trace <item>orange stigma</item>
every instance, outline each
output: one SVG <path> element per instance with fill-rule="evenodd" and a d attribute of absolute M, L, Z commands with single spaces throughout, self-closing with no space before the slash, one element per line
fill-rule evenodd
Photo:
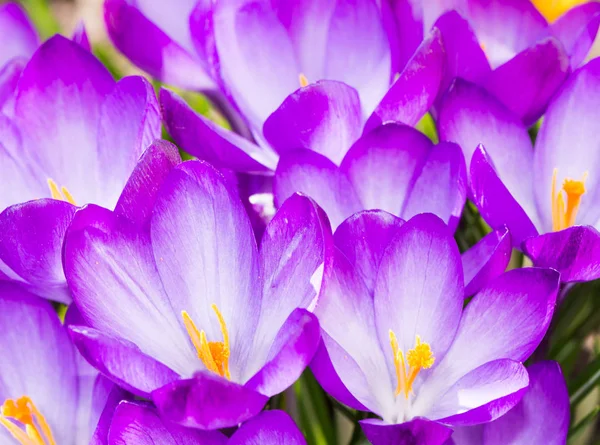
<path fill-rule="evenodd" d="M 587 0 L 532 0 L 533 3 L 543 16 L 551 23 L 558 19 L 562 15 L 568 11 L 576 6 L 583 4 L 587 2 Z"/>
<path fill-rule="evenodd" d="M 54 199 L 68 202 L 76 206 L 76 204 L 73 197 L 66 187 L 59 188 L 56 182 L 52 179 L 48 177 L 47 182 L 51 193 L 51 197 Z"/>
<path fill-rule="evenodd" d="M 301 87 L 305 87 L 309 85 L 309 82 L 307 77 L 302 73 L 300 73 L 299 76 L 299 83 Z"/>
<path fill-rule="evenodd" d="M 415 347 L 407 352 L 405 360 L 403 352 L 399 348 L 398 342 L 394 332 L 390 329 L 389 333 L 390 343 L 394 357 L 394 362 L 397 380 L 397 386 L 395 392 L 396 397 L 402 392 L 407 400 L 411 392 L 413 384 L 416 378 L 422 369 L 428 369 L 432 367 L 435 361 L 430 345 L 427 343 L 423 343 L 418 335 L 416 337 Z M 408 370 L 406 366 L 408 363 Z"/>
<path fill-rule="evenodd" d="M 582 195 L 586 192 L 585 187 L 585 183 L 588 173 L 585 172 L 581 180 L 574 180 L 570 178 L 566 178 L 563 183 L 561 191 L 556 192 L 556 185 L 558 170 L 555 168 L 553 172 L 551 191 L 552 227 L 554 231 L 559 231 L 575 225 L 577 215 L 580 206 Z"/>
<path fill-rule="evenodd" d="M 229 361 L 230 351 L 228 331 L 223 316 L 215 304 L 212 304 L 212 308 L 216 314 L 220 325 L 223 338 L 223 342 L 208 342 L 205 331 L 198 329 L 186 311 L 181 312 L 187 332 L 191 340 L 197 351 L 198 356 L 208 370 L 230 380 Z"/>
<path fill-rule="evenodd" d="M 55 441 L 48 423 L 29 397 L 25 396 L 15 400 L 7 399 L 1 407 L 0 421 L 0 425 L 4 426 L 15 439 L 22 445 L 56 445 Z"/>

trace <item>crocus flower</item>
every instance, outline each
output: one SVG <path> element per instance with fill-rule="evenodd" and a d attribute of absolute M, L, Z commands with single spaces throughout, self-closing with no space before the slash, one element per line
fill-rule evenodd
<path fill-rule="evenodd" d="M 169 423 L 160 418 L 155 408 L 140 403 L 122 402 L 115 411 L 107 445 L 126 445 L 134 443 L 141 445 L 150 445 L 158 442 L 162 444 L 174 444 L 183 443 L 191 445 L 239 445 L 254 444 L 277 445 L 305 445 L 306 442 L 301 432 L 286 412 L 274 410 L 265 411 L 243 424 L 230 438 L 217 431 L 201 431 L 183 427 Z"/>
<path fill-rule="evenodd" d="M 33 295 L 11 283 L 0 283 L 0 325 L 2 332 L 0 339 L 0 374 L 3 378 L 0 393 L 0 441 L 4 444 L 40 445 L 69 444 L 76 445 L 88 443 L 104 408 L 113 410 L 120 399 L 121 391 L 115 389 L 113 384 L 93 370 L 81 359 L 71 341 L 66 329 L 61 323 L 50 303 Z"/>
<path fill-rule="evenodd" d="M 367 214 L 360 219 L 350 218 L 336 233 L 336 253 L 332 273 L 324 276 L 322 295 L 315 310 L 321 324 L 323 345 L 315 359 L 313 371 L 325 390 L 348 406 L 377 414 L 382 420 L 371 419 L 360 422 L 364 432 L 373 443 L 395 443 L 442 444 L 450 437 L 453 426 L 478 424 L 495 420 L 519 402 L 528 385 L 527 371 L 522 363 L 535 349 L 545 334 L 551 319 L 559 286 L 559 273 L 549 269 L 519 269 L 504 273 L 486 284 L 463 309 L 465 293 L 461 259 L 452 234 L 439 218 L 429 214 L 417 215 L 399 227 L 384 220 L 378 214 Z"/>
<path fill-rule="evenodd" d="M 39 47 L 25 68 L 18 82 L 11 118 L 0 114 L 0 169 L 3 174 L 3 192 L 0 199 L 0 279 L 11 279 L 22 283 L 41 296 L 64 302 L 70 301 L 62 269 L 61 250 L 63 236 L 77 206 L 92 202 L 113 209 L 142 151 L 156 138 L 160 137 L 160 119 L 157 102 L 151 85 L 141 77 L 127 77 L 117 83 L 97 59 L 79 45 L 56 35 Z"/>
<path fill-rule="evenodd" d="M 76 214 L 65 240 L 65 273 L 75 301 L 89 327 L 71 327 L 73 339 L 86 359 L 102 373 L 136 395 L 152 399 L 167 420 L 202 429 L 216 429 L 235 425 L 257 414 L 271 396 L 284 390 L 295 381 L 312 358 L 320 339 L 317 319 L 307 309 L 314 307 L 326 261 L 331 235 L 321 212 L 310 199 L 296 195 L 287 201 L 267 227 L 259 250 L 247 215 L 237 194 L 214 168 L 200 161 L 187 161 L 175 167 L 164 165 L 165 181 L 157 181 L 145 200 L 131 201 L 116 213 L 90 204 Z"/>
<path fill-rule="evenodd" d="M 600 235 L 596 229 L 600 227 L 599 184 L 600 173 L 596 125 L 597 103 L 600 98 L 600 59 L 594 59 L 573 73 L 550 104 L 533 149 L 526 129 L 508 110 L 479 88 L 464 82 L 458 82 L 445 100 L 440 113 L 439 130 L 441 139 L 457 142 L 461 146 L 470 165 L 471 193 L 484 218 L 493 228 L 506 224 L 511 232 L 515 246 L 523 249 L 537 266 L 550 267 L 560 270 L 562 281 L 585 281 L 600 278 L 600 259 L 597 254 L 600 243 Z"/>
<path fill-rule="evenodd" d="M 412 54 L 424 34 L 434 23 L 441 30 L 448 57 L 447 78 L 461 77 L 485 87 L 528 125 L 532 124 L 543 114 L 550 99 L 572 69 L 578 67 L 588 54 L 596 35 L 600 21 L 600 4 L 593 2 L 573 9 L 554 23 L 549 24 L 529 0 L 454 0 L 430 3 L 419 0 L 393 0 L 398 25 L 401 53 Z"/>
<path fill-rule="evenodd" d="M 454 432 L 451 440 L 447 445 L 527 445 L 531 444 L 562 445 L 566 443 L 569 426 L 570 408 L 567 387 L 559 365 L 555 362 L 542 362 L 531 365 L 528 369 L 530 385 L 521 402 L 503 416 L 488 424 L 472 427 L 457 428 Z"/>

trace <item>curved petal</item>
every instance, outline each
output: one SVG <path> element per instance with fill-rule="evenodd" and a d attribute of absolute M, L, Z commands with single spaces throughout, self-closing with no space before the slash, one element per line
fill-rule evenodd
<path fill-rule="evenodd" d="M 473 296 L 488 282 L 504 272 L 510 260 L 512 248 L 511 237 L 508 228 L 504 227 L 503 228 L 492 231 L 471 248 L 462 254 L 462 259 L 465 287 L 465 297 Z"/>
<path fill-rule="evenodd" d="M 577 220 L 579 224 L 595 225 L 600 219 L 600 206 L 596 205 L 600 198 L 600 142 L 597 137 L 597 129 L 594 124 L 598 113 L 597 105 L 600 98 L 600 59 L 594 59 L 571 75 L 549 106 L 537 138 L 533 169 L 533 175 L 538 208 L 543 219 L 545 231 L 550 231 L 552 227 L 551 194 L 554 169 L 558 169 L 556 180 L 559 187 L 565 178 L 581 179 L 586 172 L 590 173 L 585 182 L 586 193 L 582 197 Z"/>
<path fill-rule="evenodd" d="M 0 7 L 0 28 L 2 31 L 2 37 L 3 43 L 0 52 L 0 67 L 4 65 L 9 61 L 17 57 L 29 58 L 35 51 L 39 44 L 39 39 L 33 25 L 19 4 L 15 2 L 8 2 Z"/>
<path fill-rule="evenodd" d="M 71 300 L 71 295 L 67 287 L 63 268 L 61 255 L 65 234 L 76 210 L 74 206 L 66 202 L 49 199 L 40 199 L 9 207 L 0 214 L 0 270 L 16 281 L 21 282 L 32 292 L 42 297 L 68 304 Z"/>
<path fill-rule="evenodd" d="M 265 122 L 263 130 L 265 137 L 272 147 L 280 153 L 295 149 L 303 148 L 312 150 L 325 156 L 338 165 L 351 145 L 357 140 L 360 135 L 362 120 L 359 97 L 355 89 L 340 82 L 332 81 L 320 81 L 298 90 L 286 98 L 282 104 Z"/>
<path fill-rule="evenodd" d="M 128 397 L 123 389 L 111 383 L 112 389 L 109 395 L 105 406 L 95 426 L 95 429 L 88 445 L 108 445 L 108 437 L 109 431 L 112 421 L 113 415 L 119 402 L 124 400 Z M 108 381 L 103 376 L 99 378 Z"/>
<path fill-rule="evenodd" d="M 162 418 L 181 425 L 206 430 L 210 430 L 231 427 L 251 418 L 260 412 L 269 398 L 257 392 L 209 372 L 200 372 L 190 379 L 176 381 L 156 390 L 152 394 L 152 400 L 156 405 Z"/>
<path fill-rule="evenodd" d="M 157 443 L 164 445 L 202 444 L 209 445 L 225 445 L 228 441 L 226 436 L 218 431 L 200 431 L 186 428 L 163 421 L 159 416 L 155 408 L 150 405 L 139 402 L 121 402 L 116 409 L 111 426 L 107 445 L 126 445 L 134 443 L 138 445 L 153 445 Z"/>
<path fill-rule="evenodd" d="M 528 126 L 532 125 L 542 116 L 550 100 L 570 73 L 570 64 L 568 56 L 560 42 L 554 38 L 549 38 L 542 41 L 518 54 L 509 61 L 496 69 L 482 82 L 489 91 Z"/>
<path fill-rule="evenodd" d="M 241 381 L 242 374 L 252 349 L 253 334 L 257 325 L 261 302 L 261 293 L 256 281 L 259 276 L 259 258 L 255 239 L 249 219 L 239 198 L 227 185 L 223 176 L 211 166 L 200 161 L 187 161 L 174 168 L 165 181 L 157 197 L 151 221 L 152 249 L 157 268 L 169 298 L 168 302 L 175 314 L 186 311 L 197 326 L 204 330 L 208 339 L 218 339 L 222 337 L 221 326 L 211 306 L 216 305 L 225 320 L 230 340 L 230 368 L 232 381 Z M 177 324 L 184 326 L 180 315 Z"/>
<path fill-rule="evenodd" d="M 440 31 L 435 27 L 431 33 L 421 44 L 407 64 L 399 77 L 389 89 L 366 122 L 364 130 L 365 134 L 380 125 L 389 122 L 403 123 L 412 126 L 416 125 L 433 104 L 440 90 L 445 68 L 445 52 L 442 42 Z"/>
<path fill-rule="evenodd" d="M 340 167 L 341 172 L 347 176 L 354 187 L 362 204 L 361 209 L 381 209 L 398 216 L 401 215 L 411 188 L 417 176 L 420 172 L 432 148 L 432 143 L 426 136 L 409 126 L 394 124 L 389 124 L 379 127 L 363 136 L 350 148 Z"/>
<path fill-rule="evenodd" d="M 437 399 L 433 408 L 426 414 L 429 418 L 436 419 L 443 423 L 453 425 L 475 425 L 495 420 L 510 410 L 519 403 L 526 391 L 529 383 L 527 371 L 521 363 L 505 359 L 500 359 L 483 364 L 461 378 L 449 388 L 447 392 Z"/>
<path fill-rule="evenodd" d="M 558 232 L 553 232 L 527 239 L 523 244 L 523 249 L 537 267 L 550 267 L 560 272 L 562 282 L 569 282 L 590 281 L 600 278 L 600 233 L 592 227 L 586 226 L 575 226 Z"/>
<path fill-rule="evenodd" d="M 27 63 L 27 59 L 21 58 L 15 58 L 0 66 L 0 111 L 7 115 L 12 114 L 9 109 L 14 106 L 14 93 L 23 70 Z"/>
<path fill-rule="evenodd" d="M 93 202 L 104 185 L 97 182 L 98 136 L 98 123 L 104 98 L 115 88 L 115 83 L 108 71 L 93 55 L 75 43 L 57 34 L 42 45 L 28 63 L 17 86 L 15 108 L 15 121 L 18 127 L 23 129 L 23 151 L 21 155 L 31 168 L 43 181 L 50 179 L 69 190 L 78 204 Z"/>
<path fill-rule="evenodd" d="M 177 144 L 185 151 L 201 159 L 207 160 L 217 167 L 231 168 L 233 170 L 243 172 L 268 172 L 276 169 L 278 157 L 270 148 L 263 148 L 236 134 L 219 126 L 206 118 L 197 114 L 180 98 L 176 94 L 161 88 L 160 99 L 163 117 L 167 130 Z"/>
<path fill-rule="evenodd" d="M 346 176 L 333 162 L 321 155 L 310 150 L 294 150 L 283 155 L 277 167 L 273 185 L 273 191 L 276 206 L 280 206 L 285 200 L 296 192 L 300 192 L 314 199 L 324 210 L 327 214 L 334 228 L 352 214 L 363 209 L 361 204 L 352 185 Z"/>
<path fill-rule="evenodd" d="M 566 443 L 570 414 L 568 393 L 565 381 L 558 363 L 546 361 L 531 365 L 528 370 L 530 385 L 520 404 L 499 419 L 486 425 L 484 429 L 484 444 L 489 445 L 522 445 L 535 444 L 560 445 Z M 543 418 L 539 417 L 543 411 Z"/>
<path fill-rule="evenodd" d="M 587 2 L 569 10 L 555 22 L 551 24 L 551 31 L 554 36 L 559 39 L 570 56 L 571 62 L 571 66 L 574 70 L 584 61 L 590 50 L 596 37 L 600 23 L 600 5 L 595 2 Z"/>
<path fill-rule="evenodd" d="M 227 443 L 230 445 L 257 445 L 261 444 L 268 445 L 306 445 L 306 441 L 302 433 L 288 414 L 283 411 L 275 410 L 270 410 L 263 412 L 257 416 L 243 424 L 232 436 Z"/>
<path fill-rule="evenodd" d="M 444 445 L 450 437 L 452 433 L 451 429 L 439 423 L 421 418 L 416 418 L 407 422 L 400 424 L 387 424 L 377 419 L 366 419 L 359 422 L 366 437 L 374 445 L 406 445 L 410 444 L 419 445 Z"/>
<path fill-rule="evenodd" d="M 531 215 L 526 213 L 522 207 L 500 179 L 484 148 L 480 146 L 473 156 L 470 167 L 471 183 L 471 189 L 474 197 L 474 201 L 486 222 L 496 228 L 506 226 L 510 229 L 513 245 L 519 247 L 523 240 L 539 234 L 531 219 Z"/>
<path fill-rule="evenodd" d="M 75 30 L 73 31 L 72 40 L 86 50 L 91 52 L 91 46 L 84 22 L 80 21 L 76 26 Z"/>
<path fill-rule="evenodd" d="M 193 90 L 210 90 L 216 87 L 215 83 L 203 69 L 201 62 L 195 57 L 188 26 L 188 20 L 194 5 L 195 1 L 180 1 L 168 5 L 160 2 L 120 0 L 106 0 L 104 4 L 104 20 L 110 37 L 115 46 L 135 64 L 153 76 L 164 82 Z"/>
<path fill-rule="evenodd" d="M 404 224 L 403 220 L 384 211 L 376 210 L 358 212 L 342 223 L 337 229 L 334 235 L 335 245 L 344 255 L 349 262 L 360 274 L 371 295 L 374 293 L 375 281 L 382 257 L 388 245 L 396 236 L 400 228 Z"/>
<path fill-rule="evenodd" d="M 76 214 L 65 240 L 64 268 L 73 297 L 86 322 L 103 333 L 133 343 L 144 353 L 183 375 L 190 375 L 198 369 L 200 362 L 184 328 L 180 313 L 175 311 L 163 288 L 155 263 L 148 233 L 109 211 L 95 206 L 87 206 Z"/>
<path fill-rule="evenodd" d="M 432 213 L 439 217 L 454 231 L 458 225 L 466 201 L 467 187 L 466 168 L 463 155 L 460 147 L 454 143 L 442 142 L 431 150 L 419 174 L 415 179 L 401 214 L 404 219 L 408 219 L 420 213 Z"/>

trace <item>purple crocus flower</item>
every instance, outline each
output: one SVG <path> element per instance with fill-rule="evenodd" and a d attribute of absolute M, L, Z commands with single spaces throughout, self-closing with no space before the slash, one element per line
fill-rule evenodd
<path fill-rule="evenodd" d="M 63 302 L 71 301 L 62 269 L 61 250 L 63 236 L 77 206 L 92 202 L 109 208 L 113 208 L 142 151 L 156 138 L 160 137 L 161 126 L 157 102 L 151 85 L 141 77 L 127 77 L 117 83 L 97 59 L 79 45 L 59 36 L 55 36 L 40 46 L 26 66 L 19 80 L 14 97 L 14 109 L 10 116 L 0 114 L 0 169 L 3 174 L 3 192 L 0 197 L 0 277 L 20 282 L 39 295 Z"/>
<path fill-rule="evenodd" d="M 315 310 L 321 325 L 323 342 L 312 368 L 324 389 L 343 403 L 353 408 L 375 412 L 382 420 L 371 419 L 361 422 L 365 435 L 375 444 L 401 443 L 442 444 L 450 437 L 451 427 L 473 425 L 491 421 L 505 413 L 519 402 L 528 385 L 527 371 L 521 362 L 531 354 L 543 337 L 551 320 L 559 285 L 559 273 L 549 269 L 518 269 L 503 274 L 484 285 L 463 310 L 465 292 L 461 259 L 452 234 L 439 218 L 429 214 L 418 215 L 405 223 L 369 212 L 358 219 L 352 218 L 339 227 L 335 237 L 336 252 L 332 273 L 324 276 L 322 295 Z"/>
<path fill-rule="evenodd" d="M 166 177 L 164 181 L 156 180 L 144 199 L 132 201 L 113 212 L 90 204 L 76 214 L 65 240 L 65 272 L 76 304 L 90 328 L 71 328 L 72 337 L 85 358 L 101 372 L 138 396 L 152 399 L 166 420 L 202 429 L 216 429 L 235 425 L 257 414 L 271 396 L 284 390 L 295 381 L 312 358 L 320 339 L 317 318 L 308 311 L 315 306 L 331 240 L 330 230 L 322 212 L 310 199 L 296 195 L 286 202 L 266 229 L 258 250 L 248 217 L 236 192 L 214 168 L 200 161 L 188 161 L 174 167 L 166 162 L 155 176 Z"/>
<path fill-rule="evenodd" d="M 596 104 L 600 97 L 600 59 L 594 59 L 573 73 L 551 102 L 537 137 L 536 146 L 534 151 L 525 127 L 504 107 L 488 94 L 475 86 L 462 81 L 456 83 L 444 101 L 439 118 L 440 137 L 445 140 L 456 142 L 460 145 L 470 166 L 471 193 L 484 218 L 493 228 L 506 224 L 511 232 L 515 246 L 521 248 L 538 266 L 555 268 L 561 272 L 561 279 L 566 282 L 591 280 L 600 277 L 600 259 L 597 254 L 600 244 L 600 208 L 598 201 L 600 162 L 594 115 L 598 113 Z"/>
<path fill-rule="evenodd" d="M 66 329 L 60 322 L 50 303 L 33 295 L 11 283 L 0 283 L 0 325 L 2 332 L 0 339 L 0 373 L 2 380 L 0 391 L 0 440 L 3 444 L 78 445 L 89 441 L 103 409 L 114 409 L 123 394 L 112 383 L 100 375 L 81 359 L 70 340 Z"/>
<path fill-rule="evenodd" d="M 574 8 L 554 23 L 549 24 L 529 0 L 453 0 L 437 2 L 425 2 L 421 0 L 393 0 L 393 4 L 398 25 L 401 60 L 414 51 L 423 35 L 434 23 L 442 32 L 448 57 L 447 78 L 461 77 L 485 87 L 528 125 L 536 121 L 543 113 L 553 94 L 566 78 L 572 68 L 576 68 L 582 63 L 591 47 L 600 23 L 600 4 L 594 2 Z"/>
<path fill-rule="evenodd" d="M 265 411 L 246 422 L 229 438 L 218 431 L 199 431 L 169 423 L 160 418 L 153 407 L 139 403 L 122 402 L 115 411 L 107 445 L 127 445 L 133 443 L 140 445 L 183 443 L 191 445 L 241 445 L 254 444 L 277 445 L 305 445 L 306 442 L 301 432 L 287 413 L 277 410 Z"/>
<path fill-rule="evenodd" d="M 531 365 L 528 369 L 529 377 L 529 387 L 521 402 L 503 416 L 489 424 L 472 427 L 465 427 L 456 429 L 447 445 L 527 445 L 531 444 L 562 445 L 566 443 L 569 426 L 570 408 L 567 387 L 559 365 L 555 362 L 542 362 Z"/>

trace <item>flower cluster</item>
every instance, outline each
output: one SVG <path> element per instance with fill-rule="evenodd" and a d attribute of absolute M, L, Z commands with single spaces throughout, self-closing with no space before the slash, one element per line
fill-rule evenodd
<path fill-rule="evenodd" d="M 583 319 L 572 295 L 600 277 L 600 150 L 596 129 L 600 111 L 600 60 L 588 56 L 600 24 L 600 2 L 523 0 L 192 0 L 163 1 L 104 0 L 104 19 L 112 44 L 149 76 L 114 76 L 95 55 L 83 25 L 69 38 L 57 34 L 43 40 L 17 3 L 0 5 L 0 238 L 0 437 L 1 445 L 252 444 L 360 443 L 414 445 L 562 445 L 591 426 L 597 407 L 573 428 L 578 403 L 600 382 L 600 360 L 593 346 L 600 319 L 588 306 Z M 210 102 L 209 113 L 201 113 L 185 100 L 189 92 L 202 93 Z M 574 362 L 592 363 L 582 371 Z"/>

